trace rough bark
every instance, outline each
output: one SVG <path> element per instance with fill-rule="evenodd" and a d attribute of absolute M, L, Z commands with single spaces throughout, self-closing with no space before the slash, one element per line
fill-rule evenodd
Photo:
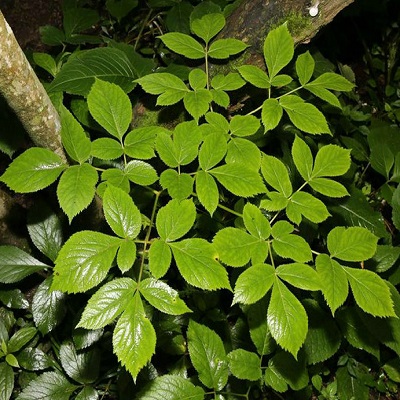
<path fill-rule="evenodd" d="M 31 139 L 38 146 L 50 149 L 59 155 L 65 160 L 60 134 L 61 126 L 59 116 L 46 92 L 29 63 L 18 43 L 9 25 L 0 10 L 0 94 L 3 96 L 19 118 Z"/>

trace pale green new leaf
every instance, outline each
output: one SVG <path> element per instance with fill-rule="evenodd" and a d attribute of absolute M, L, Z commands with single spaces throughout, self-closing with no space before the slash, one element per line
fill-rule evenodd
<path fill-rule="evenodd" d="M 272 227 L 271 233 L 274 238 L 279 238 L 288 234 L 292 233 L 294 230 L 294 226 L 290 223 L 284 220 L 280 220 L 275 223 Z"/>
<path fill-rule="evenodd" d="M 269 98 L 263 102 L 261 115 L 261 119 L 265 129 L 265 131 L 271 130 L 277 127 L 282 117 L 283 113 L 283 109 L 281 105 L 277 100 L 273 98 Z"/>
<path fill-rule="evenodd" d="M 316 86 L 309 86 L 309 84 L 307 84 L 303 87 L 313 94 L 321 99 L 334 106 L 340 108 L 342 108 L 338 98 L 331 92 L 328 90 L 322 87 Z"/>
<path fill-rule="evenodd" d="M 82 163 L 86 161 L 89 157 L 91 152 L 91 144 L 90 140 L 86 135 L 82 127 L 68 110 L 62 105 L 59 111 L 61 122 L 61 135 L 62 143 L 66 151 L 71 158 L 77 162 Z"/>
<path fill-rule="evenodd" d="M 263 297 L 269 291 L 273 284 L 275 279 L 275 270 L 270 264 L 256 264 L 246 269 L 238 278 L 235 285 L 233 303 L 251 304 L 255 303 Z"/>
<path fill-rule="evenodd" d="M 320 200 L 310 194 L 302 191 L 298 191 L 293 194 L 287 206 L 286 211 L 288 217 L 293 223 L 300 224 L 302 216 L 315 223 L 319 223 L 325 221 L 330 215 L 324 203 Z"/>
<path fill-rule="evenodd" d="M 307 84 L 308 87 L 314 87 L 312 86 L 320 87 L 331 90 L 339 91 L 343 91 L 347 92 L 352 90 L 355 85 L 342 76 L 338 74 L 330 72 L 327 72 L 322 74 L 312 81 Z"/>
<path fill-rule="evenodd" d="M 215 177 L 226 189 L 235 195 L 243 197 L 250 197 L 260 193 L 264 193 L 266 189 L 258 172 L 251 168 L 243 164 L 237 163 L 230 163 L 214 168 L 208 172 Z"/>
<path fill-rule="evenodd" d="M 146 186 L 152 184 L 158 180 L 158 176 L 156 171 L 153 166 L 146 162 L 139 160 L 131 160 L 125 165 L 124 172 L 130 181 L 139 185 Z"/>
<path fill-rule="evenodd" d="M 115 84 L 96 79 L 88 95 L 87 99 L 89 110 L 94 119 L 109 133 L 113 136 L 121 140 L 128 129 L 129 125 L 132 120 L 132 106 L 129 98 L 121 88 Z"/>
<path fill-rule="evenodd" d="M 348 295 L 348 280 L 345 272 L 342 266 L 336 261 L 332 259 L 326 254 L 321 254 L 317 256 L 315 263 L 317 272 L 320 277 L 320 281 L 322 286 L 322 292 L 327 303 L 333 314 L 334 314 L 338 307 L 342 306 Z"/>
<path fill-rule="evenodd" d="M 102 286 L 89 300 L 84 310 L 77 326 L 77 328 L 96 329 L 102 328 L 107 325 L 112 323 L 126 308 L 136 290 L 137 285 L 135 281 L 129 278 L 116 278 Z"/>
<path fill-rule="evenodd" d="M 308 327 L 308 318 L 303 306 L 293 293 L 278 279 L 276 279 L 272 291 L 270 302 L 268 309 L 267 320 L 270 331 L 272 336 L 282 348 L 290 352 L 295 358 L 306 338 Z"/>
<path fill-rule="evenodd" d="M 149 268 L 153 276 L 158 279 L 165 275 L 169 268 L 171 264 L 172 256 L 170 248 L 164 240 L 155 239 L 157 240 L 153 241 L 149 249 Z"/>
<path fill-rule="evenodd" d="M 173 51 L 186 57 L 192 59 L 200 59 L 205 57 L 205 51 L 202 45 L 196 40 L 192 37 L 188 35 L 182 33 L 176 32 L 171 32 L 165 34 L 160 37 L 164 44 Z"/>
<path fill-rule="evenodd" d="M 238 73 L 231 72 L 225 75 L 218 74 L 213 77 L 211 81 L 211 86 L 217 91 L 226 94 L 225 91 L 229 91 L 236 90 L 240 88 L 245 85 L 245 81 L 242 79 Z"/>
<path fill-rule="evenodd" d="M 200 202 L 209 213 L 212 216 L 216 209 L 219 203 L 219 191 L 215 180 L 208 172 L 200 170 L 196 175 L 196 193 Z"/>
<path fill-rule="evenodd" d="M 154 307 L 164 313 L 172 315 L 180 315 L 191 311 L 180 297 L 178 292 L 162 281 L 151 278 L 148 278 L 141 281 L 139 289 L 142 296 Z"/>
<path fill-rule="evenodd" d="M 292 60 L 294 53 L 294 42 L 286 24 L 284 24 L 272 30 L 271 30 L 265 40 L 263 50 L 268 72 L 271 79 L 275 76 Z"/>
<path fill-rule="evenodd" d="M 206 87 L 207 83 L 207 76 L 206 74 L 203 70 L 199 68 L 195 68 L 190 71 L 188 79 L 189 79 L 189 83 L 192 89 L 196 91 L 197 90 L 203 89 Z"/>
<path fill-rule="evenodd" d="M 306 142 L 301 139 L 296 134 L 292 149 L 292 154 L 293 160 L 297 169 L 301 176 L 305 181 L 309 180 L 311 176 L 313 167 L 313 157 L 310 149 Z"/>
<path fill-rule="evenodd" d="M 312 258 L 311 248 L 303 237 L 292 234 L 283 234 L 278 237 L 274 237 L 272 244 L 274 251 L 280 256 L 284 258 L 288 258 L 301 263 L 307 262 L 311 260 Z M 272 232 L 273 236 L 274 234 L 273 230 Z"/>
<path fill-rule="evenodd" d="M 214 331 L 207 327 L 190 320 L 187 334 L 188 338 L 188 347 L 190 358 L 194 367 L 198 372 L 200 381 L 207 387 L 216 390 L 222 390 L 225 386 L 228 380 L 228 363 L 223 343 L 220 337 Z"/>
<path fill-rule="evenodd" d="M 309 183 L 312 189 L 326 196 L 335 198 L 339 198 L 350 195 L 349 194 L 345 186 L 340 183 L 327 178 L 313 178 Z"/>
<path fill-rule="evenodd" d="M 331 133 L 324 115 L 313 105 L 305 102 L 299 97 L 295 95 L 285 95 L 279 101 L 280 105 L 285 110 L 294 126 L 307 133 L 314 134 Z"/>
<path fill-rule="evenodd" d="M 203 39 L 206 44 L 215 36 L 220 32 L 225 25 L 225 19 L 223 14 L 215 13 L 207 14 L 202 17 L 203 18 L 195 19 L 191 22 L 191 29 L 194 34 Z"/>
<path fill-rule="evenodd" d="M 34 147 L 27 150 L 15 159 L 8 167 L 5 172 L 0 178 L 10 189 L 20 193 L 24 193 L 35 192 L 45 188 L 54 182 L 65 168 L 67 167 L 59 156 L 50 150 L 43 148 L 38 148 Z"/>
<path fill-rule="evenodd" d="M 59 203 L 62 209 L 67 214 L 70 224 L 74 217 L 90 205 L 95 195 L 95 187 L 98 181 L 98 174 L 95 168 L 91 165 L 87 163 L 79 165 L 74 165 L 68 168 L 61 176 L 57 189 L 57 195 Z"/>
<path fill-rule="evenodd" d="M 232 227 L 227 227 L 218 231 L 214 237 L 213 243 L 218 253 L 220 260 L 227 265 L 235 267 L 242 267 L 250 261 L 255 245 L 261 240 L 250 235 L 243 230 Z"/>
<path fill-rule="evenodd" d="M 237 349 L 232 351 L 227 355 L 229 364 L 229 368 L 231 372 L 235 377 L 240 379 L 253 381 L 257 381 L 261 378 L 262 374 L 261 367 L 261 362 L 260 357 L 256 354 L 252 352 L 241 349 Z"/>
<path fill-rule="evenodd" d="M 343 267 L 347 275 L 350 286 L 355 300 L 358 306 L 364 311 L 377 317 L 396 317 L 396 314 L 393 308 L 393 303 L 389 288 L 385 281 L 372 271 L 347 267 Z"/>
<path fill-rule="evenodd" d="M 261 171 L 263 176 L 268 184 L 281 193 L 286 197 L 290 197 L 293 192 L 292 186 L 289 175 L 288 169 L 282 161 L 275 157 L 264 154 L 262 158 L 261 167 Z"/>
<path fill-rule="evenodd" d="M 243 78 L 254 86 L 263 89 L 267 89 L 271 86 L 269 77 L 263 70 L 258 67 L 251 65 L 244 65 L 237 68 L 237 69 Z"/>
<path fill-rule="evenodd" d="M 160 184 L 163 188 L 168 190 L 168 194 L 174 199 L 183 200 L 187 198 L 192 194 L 193 190 L 194 179 L 189 174 L 183 173 L 179 173 L 175 170 L 171 169 L 166 169 L 168 170 L 163 171 L 161 175 L 159 180 Z"/>
<path fill-rule="evenodd" d="M 224 288 L 230 289 L 227 271 L 221 264 L 216 261 L 218 254 L 213 245 L 203 239 L 198 238 L 194 238 L 168 244 L 171 248 L 179 271 L 182 276 L 190 285 L 207 290 L 212 290 Z"/>
<path fill-rule="evenodd" d="M 196 210 L 193 202 L 191 199 L 187 199 L 180 201 L 176 199 L 173 199 L 165 206 L 160 209 L 157 214 L 156 223 L 157 232 L 162 239 L 167 242 L 177 240 L 186 234 L 194 224 L 196 216 Z"/>
<path fill-rule="evenodd" d="M 340 147 L 336 145 L 326 145 L 319 150 L 315 158 L 314 167 L 312 173 L 312 178 L 321 177 L 327 177 L 338 176 L 342 175 L 346 173 L 350 167 L 351 160 L 350 157 L 350 150 Z"/>
<path fill-rule="evenodd" d="M 127 306 L 116 324 L 113 335 L 113 349 L 120 362 L 129 372 L 135 381 L 139 372 L 150 360 L 155 351 L 156 341 L 156 333 L 150 321 L 145 314 L 142 301 L 139 294 L 137 292 Z"/>
<path fill-rule="evenodd" d="M 8 245 L 0 246 L 0 282 L 6 284 L 15 283 L 34 273 L 49 267 L 49 266 L 41 262 L 22 250 L 16 247 Z"/>
<path fill-rule="evenodd" d="M 198 89 L 200 90 L 191 91 L 186 93 L 183 99 L 184 107 L 188 112 L 196 121 L 206 113 L 209 109 L 210 104 L 212 100 L 212 95 L 210 91 L 206 89 Z"/>
<path fill-rule="evenodd" d="M 211 169 L 221 161 L 225 155 L 227 151 L 227 142 L 225 136 L 219 132 L 212 132 L 204 138 L 203 144 L 201 146 L 198 157 L 200 167 L 205 171 Z"/>
<path fill-rule="evenodd" d="M 90 154 L 94 157 L 105 160 L 113 160 L 118 158 L 123 155 L 124 149 L 122 148 L 121 143 L 114 139 L 108 138 L 100 138 L 93 141 L 91 145 L 91 150 Z"/>
<path fill-rule="evenodd" d="M 248 46 L 243 42 L 237 39 L 230 38 L 226 39 L 220 39 L 213 41 L 209 47 L 207 55 L 212 58 L 219 59 L 224 59 L 228 58 L 233 55 L 237 54 L 245 50 Z"/>
<path fill-rule="evenodd" d="M 121 189 L 112 186 L 108 186 L 103 196 L 103 208 L 105 216 L 107 222 L 114 232 L 114 233 L 123 238 L 132 239 L 136 238 L 141 229 L 142 223 L 141 215 L 139 210 L 134 203 L 131 197 Z"/>
<path fill-rule="evenodd" d="M 249 233 L 255 237 L 264 240 L 270 236 L 271 232 L 271 227 L 269 222 L 267 218 L 263 214 L 259 208 L 254 205 L 250 203 L 246 203 L 243 209 L 243 221 L 246 228 Z"/>
<path fill-rule="evenodd" d="M 293 80 L 293 79 L 290 75 L 284 74 L 278 74 L 271 79 L 271 86 L 278 87 L 286 86 L 290 84 Z"/>
<path fill-rule="evenodd" d="M 321 290 L 321 286 L 320 277 L 314 269 L 308 265 L 299 263 L 293 263 L 289 264 L 283 264 L 276 268 L 276 275 L 283 280 L 295 287 L 305 290 L 314 291 Z"/>
<path fill-rule="evenodd" d="M 260 123 L 259 119 L 252 115 L 234 115 L 230 121 L 229 126 L 230 131 L 232 135 L 241 137 L 250 136 L 256 133 L 260 127 Z"/>
<path fill-rule="evenodd" d="M 315 62 L 309 51 L 306 51 L 306 52 L 298 56 L 296 62 L 296 72 L 299 79 L 301 85 L 304 85 L 309 82 L 313 74 L 315 66 Z"/>
<path fill-rule="evenodd" d="M 205 395 L 205 394 L 202 388 L 194 385 L 187 379 L 177 375 L 163 375 L 152 380 L 144 390 L 140 392 L 139 397 L 142 400 L 156 400 L 160 399 L 169 400 L 203 400 Z"/>
<path fill-rule="evenodd" d="M 258 172 L 260 168 L 261 162 L 261 153 L 257 145 L 249 140 L 242 138 L 238 138 L 234 137 L 229 141 L 227 150 L 227 154 L 225 160 L 227 164 L 232 163 L 239 163 L 247 166 Z"/>
<path fill-rule="evenodd" d="M 117 263 L 118 267 L 122 273 L 129 271 L 132 267 L 136 259 L 137 250 L 135 242 L 132 240 L 121 240 L 117 255 Z"/>
<path fill-rule="evenodd" d="M 70 293 L 85 292 L 99 284 L 106 277 L 111 266 L 120 244 L 120 239 L 115 237 L 98 232 L 92 231 L 80 231 L 71 236 L 60 251 L 55 262 L 54 274 L 51 289 Z"/>
<path fill-rule="evenodd" d="M 45 372 L 37 377 L 28 384 L 18 396 L 18 400 L 69 400 L 71 395 L 79 387 L 72 384 L 65 378 L 63 373 L 58 371 L 56 372 L 51 372 Z"/>
<path fill-rule="evenodd" d="M 327 246 L 331 256 L 341 260 L 359 262 L 369 259 L 376 253 L 378 238 L 368 230 L 362 227 L 351 227 L 347 228 L 343 227 L 336 227 L 330 231 L 327 237 Z"/>

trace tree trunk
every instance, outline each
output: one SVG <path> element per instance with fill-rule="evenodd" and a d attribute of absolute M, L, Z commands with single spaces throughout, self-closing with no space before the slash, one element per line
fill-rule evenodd
<path fill-rule="evenodd" d="M 65 160 L 65 156 L 61 142 L 60 132 L 61 128 L 59 116 L 46 92 L 26 58 L 15 37 L 9 25 L 0 10 L 0 93 L 6 100 L 18 117 L 35 145 L 51 149 Z"/>

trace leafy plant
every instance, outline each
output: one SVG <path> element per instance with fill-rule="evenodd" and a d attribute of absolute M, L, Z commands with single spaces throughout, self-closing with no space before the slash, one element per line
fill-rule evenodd
<path fill-rule="evenodd" d="M 42 254 L 30 254 L 11 246 L 0 246 L 0 283 L 12 285 L 38 272 L 47 276 L 35 293 L 32 308 L 34 326 L 20 329 L 8 340 L 7 330 L 3 335 L 2 356 L 4 399 L 10 399 L 13 387 L 12 367 L 18 367 L 16 354 L 38 333 L 50 336 L 66 316 L 65 301 L 80 301 L 71 323 L 75 341 L 67 337 L 55 346 L 61 366 L 46 365 L 45 372 L 24 385 L 17 399 L 50 398 L 96 398 L 100 392 L 109 393 L 102 383 L 113 374 L 123 375 L 118 366 L 112 374 L 96 369 L 99 345 L 105 342 L 131 376 L 128 384 L 136 398 L 255 398 L 265 392 L 311 394 L 310 381 L 322 398 L 340 398 L 355 376 L 368 375 L 352 358 L 342 359 L 335 382 L 323 381 L 320 365 L 346 349 L 346 341 L 380 359 L 380 343 L 399 355 L 399 296 L 395 287 L 382 276 L 399 258 L 398 248 L 393 247 L 381 221 L 360 225 L 357 219 L 340 221 L 341 211 L 351 211 L 346 199 L 354 191 L 355 169 L 348 149 L 341 146 L 325 115 L 316 105 L 321 101 L 338 112 L 343 108 L 338 94 L 352 90 L 353 84 L 333 71 L 319 74 L 310 51 L 298 55 L 291 70 L 295 48 L 286 24 L 276 27 L 264 41 L 265 70 L 245 64 L 228 73 L 211 74 L 210 63 L 226 61 L 246 50 L 246 45 L 238 40 L 216 38 L 226 23 L 220 12 L 198 12 L 191 15 L 190 32 L 172 32 L 161 35 L 160 41 L 176 54 L 203 64 L 191 68 L 187 80 L 168 71 L 149 73 L 149 65 L 130 47 L 117 45 L 84 51 L 70 57 L 56 75 L 48 90 L 86 96 L 72 114 L 60 101 L 58 105 L 62 123 L 62 139 L 69 165 L 48 149 L 30 148 L 14 159 L 0 179 L 12 190 L 23 194 L 44 191 L 56 194 L 58 205 L 69 220 L 67 239 L 62 239 L 62 222 L 57 214 L 47 209 L 28 229 L 33 243 Z M 157 106 L 183 105 L 185 120 L 170 127 L 156 125 L 131 128 L 132 106 L 128 94 L 136 84 L 156 98 Z M 229 107 L 235 93 L 248 88 L 254 92 L 255 107 L 244 114 L 232 114 Z M 75 223 L 81 213 L 90 219 L 90 205 L 98 204 L 105 219 L 94 228 Z M 399 365 L 391 359 L 385 365 L 385 372 L 397 381 Z M 395 161 L 390 166 L 376 161 L 376 170 L 390 174 Z M 30 332 L 29 339 L 12 346 L 20 332 Z M 364 395 L 369 386 L 362 384 L 355 395 Z M 78 64 L 88 66 L 78 75 L 75 68 Z M 104 76 L 107 62 L 109 75 Z"/>

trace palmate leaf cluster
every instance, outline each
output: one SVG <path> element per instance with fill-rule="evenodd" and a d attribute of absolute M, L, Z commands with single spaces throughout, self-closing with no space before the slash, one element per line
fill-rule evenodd
<path fill-rule="evenodd" d="M 292 37 L 285 24 L 271 31 L 264 43 L 265 70 L 251 65 L 240 66 L 228 73 L 210 76 L 209 65 L 214 60 L 226 60 L 246 50 L 246 45 L 235 39 L 215 39 L 226 23 L 223 14 L 212 12 L 191 20 L 191 33 L 169 32 L 159 38 L 170 50 L 187 59 L 204 61 L 204 68 L 193 67 L 186 79 L 168 72 L 137 72 L 131 65 L 135 57 L 129 48 L 113 46 L 80 52 L 65 63 L 48 89 L 51 93 L 64 92 L 86 96 L 72 112 L 59 103 L 63 141 L 69 164 L 48 149 L 30 148 L 14 159 L 0 179 L 12 190 L 22 193 L 55 190 L 58 203 L 72 227 L 77 216 L 99 198 L 105 223 L 98 229 L 77 229 L 64 240 L 59 215 L 51 212 L 28 226 L 29 235 L 46 262 L 12 246 L 0 246 L 0 283 L 12 285 L 39 271 L 49 275 L 37 289 L 32 303 L 33 324 L 8 338 L 0 323 L 1 346 L 0 381 L 8 399 L 12 390 L 12 368 L 21 365 L 26 347 L 35 335 L 51 333 L 64 319 L 66 302 L 76 294 L 88 295 L 73 329 L 91 334 L 86 343 L 64 341 L 59 350 L 60 367 L 54 369 L 48 360 L 35 370 L 45 371 L 27 385 L 18 398 L 32 399 L 40 393 L 46 398 L 67 399 L 74 393 L 77 399 L 98 398 L 98 348 L 96 344 L 106 330 L 111 336 L 112 350 L 135 382 L 133 398 L 203 399 L 212 396 L 247 395 L 254 386 L 279 392 L 305 390 L 312 377 L 309 369 L 335 355 L 344 339 L 379 358 L 379 341 L 399 355 L 399 297 L 395 287 L 378 274 L 394 265 L 400 253 L 390 243 L 378 244 L 386 235 L 357 224 L 334 224 L 335 210 L 352 190 L 348 180 L 352 164 L 350 151 L 337 143 L 324 113 L 312 102 L 322 101 L 340 111 L 339 92 L 352 90 L 353 84 L 332 71 L 316 75 L 314 57 L 307 51 L 296 58 L 292 72 L 289 68 L 295 53 Z M 132 128 L 132 103 L 127 94 L 138 83 L 148 94 L 157 96 L 157 106 L 183 105 L 187 119 L 171 127 L 157 125 Z M 250 113 L 229 115 L 227 111 L 233 92 L 249 86 L 261 92 L 263 100 Z M 284 135 L 286 147 L 282 153 L 262 144 L 262 138 Z M 174 365 L 167 364 L 157 371 L 157 355 L 164 351 L 177 357 Z M 394 338 L 379 340 L 379 325 L 393 330 Z M 208 299 L 215 294 L 221 303 L 207 316 Z M 102 75 L 102 56 L 110 63 L 109 76 Z M 367 326 L 373 337 L 368 343 L 360 326 Z M 379 267 L 366 269 L 364 262 L 373 259 Z M 247 382 L 235 392 L 234 380 Z M 246 334 L 234 333 L 242 323 Z M 80 75 L 75 71 L 81 64 L 87 65 Z M 286 123 L 292 126 L 288 132 L 279 128 Z"/>

